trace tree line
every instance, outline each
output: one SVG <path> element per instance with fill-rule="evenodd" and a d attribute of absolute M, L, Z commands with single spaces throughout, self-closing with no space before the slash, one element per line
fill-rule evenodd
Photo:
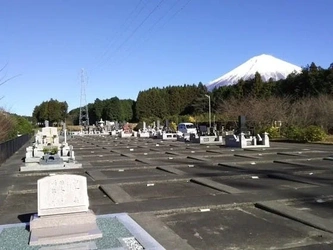
<path fill-rule="evenodd" d="M 29 117 L 21 116 L 11 113 L 8 112 L 3 109 L 0 109 L 0 143 L 14 138 L 20 135 L 29 134 L 33 133 L 34 126 L 30 118 Z"/>
<path fill-rule="evenodd" d="M 30 118 L 25 116 L 20 116 L 16 114 L 11 113 L 7 110 L 1 107 L 0 108 L 0 143 L 10 140 L 20 135 L 31 133 L 33 132 L 33 127 L 32 122 Z M 3 77 L 2 75 L 3 71 L 4 71 L 8 64 L 9 63 L 6 64 L 0 68 L 0 86 L 19 76 L 20 75 L 11 76 L 13 77 L 6 78 L 6 74 L 5 73 Z M 4 96 L 0 95 L 0 100 L 5 97 Z"/>
<path fill-rule="evenodd" d="M 270 79 L 264 83 L 258 71 L 253 78 L 248 80 L 239 80 L 237 84 L 218 88 L 209 93 L 206 88 L 201 82 L 197 84 L 156 88 L 140 91 L 136 100 L 122 100 L 116 97 L 104 100 L 97 99 L 88 105 L 90 125 L 101 119 L 134 122 L 142 121 L 151 122 L 159 118 L 162 122 L 167 119 L 176 123 L 184 121 L 208 122 L 209 97 L 210 95 L 212 117 L 215 121 L 224 123 L 237 120 L 238 115 L 245 115 L 248 121 L 258 128 L 270 126 L 276 121 L 282 121 L 285 125 L 296 124 L 303 127 L 312 124 L 321 126 L 327 131 L 331 129 L 333 113 L 333 70 L 333 63 L 326 69 L 316 66 L 314 62 L 302 69 L 300 73 L 292 73 L 286 79 L 277 81 Z M 67 123 L 78 124 L 80 108 L 73 109 L 66 116 L 67 104 L 51 99 L 54 105 L 58 107 L 56 112 L 53 112 L 54 108 L 49 102 L 45 102 L 35 108 L 33 116 L 38 122 L 47 118 L 51 121 L 57 121 L 66 117 Z"/>
<path fill-rule="evenodd" d="M 89 121 L 90 125 L 94 124 L 102 119 L 102 120 L 117 121 L 135 121 L 135 112 L 136 110 L 135 105 L 135 101 L 130 99 L 126 99 L 122 100 L 117 97 L 112 97 L 112 98 L 101 100 L 97 98 L 93 103 L 88 104 L 88 109 Z M 68 124 L 79 125 L 79 120 L 80 108 L 72 109 L 68 114 Z"/>
<path fill-rule="evenodd" d="M 51 99 L 49 101 L 45 101 L 35 107 L 32 114 L 33 120 L 37 123 L 44 123 L 45 120 L 48 120 L 50 124 L 55 125 L 59 125 L 60 123 L 65 121 L 67 116 L 68 106 L 67 102 L 61 102 L 57 100 Z"/>

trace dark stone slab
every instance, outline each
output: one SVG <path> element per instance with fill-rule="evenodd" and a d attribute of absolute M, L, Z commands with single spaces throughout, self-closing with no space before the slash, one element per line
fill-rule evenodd
<path fill-rule="evenodd" d="M 101 189 L 110 199 L 116 203 L 132 202 L 135 201 L 125 190 L 118 185 L 114 184 L 110 184 L 106 185 L 101 185 Z"/>
<path fill-rule="evenodd" d="M 268 177 L 273 178 L 287 180 L 297 182 L 314 185 L 321 186 L 321 185 L 325 185 L 325 183 L 321 183 L 320 181 L 316 181 L 310 178 L 302 177 L 290 174 L 276 173 L 278 174 L 271 173 L 273 174 L 268 174 Z"/>
<path fill-rule="evenodd" d="M 314 197 L 310 199 L 300 200 L 291 201 L 286 204 L 298 210 L 304 211 L 310 214 L 332 221 L 333 219 L 333 215 L 332 211 L 333 207 L 333 201 L 332 197 L 325 197 L 317 196 L 319 197 Z"/>
<path fill-rule="evenodd" d="M 282 249 L 289 245 L 293 247 L 316 244 L 321 240 L 331 239 L 331 237 L 323 234 L 318 230 L 312 230 L 306 226 L 281 218 L 275 215 L 265 213 L 254 208 L 240 208 L 232 210 L 214 210 L 206 212 L 197 212 L 177 214 L 161 217 L 161 220 L 182 238 L 186 240 L 190 245 L 196 249 L 272 249 L 270 248 Z"/>
<path fill-rule="evenodd" d="M 109 161 L 91 162 L 92 167 L 105 168 L 114 168 L 131 167 L 142 167 L 146 165 L 146 163 L 143 163 L 139 161 L 132 159 L 131 160 L 125 161 L 114 161 L 116 162 Z"/>
<path fill-rule="evenodd" d="M 333 166 L 333 162 L 327 161 L 322 159 L 318 159 L 308 158 L 310 159 L 302 160 L 297 160 L 289 161 L 284 159 L 282 160 L 275 160 L 274 162 L 288 165 L 292 165 L 302 167 L 308 167 L 316 169 L 331 169 Z"/>
<path fill-rule="evenodd" d="M 213 165 L 206 164 L 208 165 L 198 164 L 194 165 L 188 164 L 190 165 L 179 166 L 175 166 L 175 168 L 176 168 L 184 173 L 193 177 L 203 177 L 222 176 L 230 176 L 239 173 L 235 173 L 235 172 L 230 170 L 228 171 L 224 169 L 220 166 Z"/>
<path fill-rule="evenodd" d="M 196 184 L 192 182 L 170 182 L 152 183 L 148 183 L 136 184 L 127 184 L 122 186 L 123 189 L 134 198 L 139 199 L 160 199 L 166 197 L 187 197 L 205 195 L 215 195 L 222 192 L 200 185 Z M 151 186 L 149 184 L 155 184 Z"/>
<path fill-rule="evenodd" d="M 239 178 L 229 178 L 211 177 L 215 182 L 220 183 L 224 185 L 227 185 L 236 189 L 242 190 L 243 192 L 250 191 L 256 191 L 258 192 L 264 190 L 288 189 L 307 188 L 314 187 L 314 185 L 287 180 L 281 179 L 270 178 L 264 175 L 245 175 Z"/>
<path fill-rule="evenodd" d="M 161 175 L 165 176 L 169 175 L 168 174 L 155 168 L 144 169 L 142 168 L 132 169 L 134 168 L 128 169 L 127 169 L 123 168 L 125 169 L 109 170 L 102 170 L 101 172 L 108 178 L 113 178 L 111 179 L 118 178 L 131 178 L 150 177 L 161 176 Z"/>
<path fill-rule="evenodd" d="M 231 186 L 226 185 L 218 182 L 216 182 L 207 178 L 192 178 L 191 181 L 195 183 L 196 183 L 212 188 L 229 194 L 233 194 L 242 193 L 242 191 L 238 189 Z"/>
<path fill-rule="evenodd" d="M 158 218 L 152 214 L 147 213 L 141 214 L 130 214 L 131 217 L 153 237 L 161 244 L 167 249 L 173 249 L 192 250 L 196 249 L 191 246 L 183 239 L 168 227 Z"/>
<path fill-rule="evenodd" d="M 183 175 L 187 174 L 183 171 L 175 168 L 171 166 L 160 166 L 156 168 L 159 169 L 163 171 L 178 175 Z"/>
<path fill-rule="evenodd" d="M 328 232 L 333 233 L 333 222 L 326 219 L 307 212 L 305 211 L 301 211 L 292 207 L 286 205 L 281 202 L 275 201 L 268 201 L 264 202 L 259 202 L 254 205 L 259 208 L 291 219 L 312 227 Z"/>
<path fill-rule="evenodd" d="M 95 170 L 89 170 L 91 171 L 87 171 L 87 174 L 94 180 L 102 180 L 107 179 L 107 176 L 103 173 L 101 171 Z"/>

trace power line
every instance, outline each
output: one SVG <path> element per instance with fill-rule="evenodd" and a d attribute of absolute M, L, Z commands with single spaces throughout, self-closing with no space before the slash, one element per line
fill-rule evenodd
<path fill-rule="evenodd" d="M 165 0 L 160 0 L 160 2 L 155 6 L 153 10 L 152 9 L 146 17 L 134 30 L 127 38 L 127 39 L 117 47 L 114 53 L 114 54 L 120 50 L 136 33 L 149 18 L 161 5 Z M 112 58 L 112 54 L 110 57 L 108 57 L 106 62 L 110 60 Z"/>
<path fill-rule="evenodd" d="M 172 15 L 170 17 L 166 22 L 159 27 L 159 31 L 160 30 L 175 17 L 183 10 L 185 9 L 187 5 L 191 2 L 191 0 L 187 0 L 185 4 L 180 8 Z M 147 33 L 147 35 L 150 35 L 148 34 L 152 33 L 154 27 L 174 8 L 177 4 L 177 1 L 176 4 L 172 5 L 171 8 L 169 8 L 166 14 L 157 20 L 150 28 Z M 124 60 L 128 57 L 133 54 L 134 50 L 132 49 L 130 50 L 126 50 L 130 52 L 126 55 L 128 56 L 123 57 L 121 62 L 119 63 L 116 64 L 119 65 L 124 62 Z M 137 44 L 136 48 L 140 46 L 137 46 L 143 43 L 143 42 L 147 42 L 151 36 L 147 36 L 146 35 L 146 39 L 142 39 L 140 43 L 137 43 Z"/>
<path fill-rule="evenodd" d="M 113 39 L 110 39 L 105 49 L 100 57 L 99 57 L 98 61 L 99 61 L 96 65 L 91 71 L 97 67 L 101 64 L 102 60 L 108 52 L 109 52 L 110 48 L 114 46 L 117 40 L 115 39 L 122 36 L 122 33 L 126 33 L 125 32 L 130 26 L 133 22 L 139 15 L 146 6 L 148 2 L 144 2 L 145 1 L 141 0 L 140 1 L 131 12 L 120 27 L 119 28 L 115 34 L 114 33 Z M 144 4 L 137 12 L 138 7 L 140 6 L 143 1 Z M 128 23 L 129 19 L 131 21 Z"/>

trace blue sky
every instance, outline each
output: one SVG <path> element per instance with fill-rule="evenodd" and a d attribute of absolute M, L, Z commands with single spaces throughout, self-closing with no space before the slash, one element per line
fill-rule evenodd
<path fill-rule="evenodd" d="M 154 87 L 188 84 L 206 83 L 226 73 L 250 58 L 265 53 L 303 67 L 313 61 L 326 69 L 333 61 L 333 18 L 332 14 L 333 0 L 306 1 L 298 0 L 136 0 L 0 0 L 0 66 L 9 64 L 0 74 L 0 78 L 21 75 L 0 87 L 0 106 L 20 115 L 31 115 L 34 107 L 51 98 L 68 102 L 69 110 L 80 106 L 80 71 L 83 67 L 88 77 L 86 89 L 88 102 L 93 102 L 97 98 L 104 99 L 116 96 L 122 99 L 130 98 L 136 100 L 139 91 Z"/>

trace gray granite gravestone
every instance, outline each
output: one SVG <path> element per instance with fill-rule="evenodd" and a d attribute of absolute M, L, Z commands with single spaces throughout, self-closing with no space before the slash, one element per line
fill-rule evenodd
<path fill-rule="evenodd" d="M 66 174 L 45 177 L 38 180 L 38 214 L 31 217 L 30 225 L 30 238 L 29 245 L 44 245 L 70 243 L 74 242 L 97 239 L 103 236 L 96 223 L 96 217 L 93 211 L 89 210 L 89 202 L 87 188 L 87 180 L 85 176 Z"/>

